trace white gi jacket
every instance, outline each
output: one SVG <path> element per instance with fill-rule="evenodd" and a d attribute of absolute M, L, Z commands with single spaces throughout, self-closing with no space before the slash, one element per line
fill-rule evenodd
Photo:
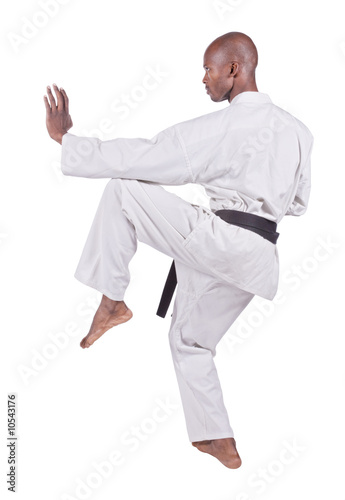
<path fill-rule="evenodd" d="M 113 178 L 134 179 L 167 185 L 178 185 L 193 183 L 202 185 L 210 199 L 210 207 L 201 207 L 204 217 L 188 236 L 184 244 L 187 249 L 208 263 L 211 270 L 221 278 L 237 287 L 268 299 L 273 299 L 278 288 L 279 272 L 279 262 L 277 246 L 252 231 L 229 224 L 213 214 L 218 209 L 231 209 L 249 212 L 279 223 L 284 215 L 302 215 L 306 212 L 310 191 L 310 160 L 313 142 L 313 135 L 303 123 L 286 111 L 273 104 L 269 96 L 261 92 L 247 91 L 236 95 L 226 108 L 179 123 L 162 131 L 151 139 L 135 138 L 121 138 L 105 141 L 89 137 L 80 137 L 67 133 L 63 135 L 61 167 L 63 174 L 91 178 Z"/>

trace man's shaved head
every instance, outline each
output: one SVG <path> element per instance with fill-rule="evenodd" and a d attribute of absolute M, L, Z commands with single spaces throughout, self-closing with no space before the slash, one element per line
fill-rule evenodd
<path fill-rule="evenodd" d="M 250 37 L 240 32 L 229 32 L 215 39 L 207 48 L 204 55 L 204 65 L 206 72 L 205 76 L 203 80 L 210 95 L 211 99 L 218 102 L 227 99 L 230 101 L 230 93 L 232 98 L 239 93 L 248 90 L 257 91 L 255 80 L 255 72 L 258 62 L 258 53 L 255 45 Z"/>
<path fill-rule="evenodd" d="M 243 33 L 237 32 L 229 32 L 217 38 L 207 47 L 206 51 L 212 51 L 218 54 L 220 59 L 224 64 L 236 61 L 240 63 L 245 71 L 254 73 L 258 62 L 258 55 L 256 47 L 251 38 Z"/>

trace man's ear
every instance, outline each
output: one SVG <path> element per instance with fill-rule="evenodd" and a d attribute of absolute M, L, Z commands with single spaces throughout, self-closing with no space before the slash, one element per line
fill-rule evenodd
<path fill-rule="evenodd" d="M 237 62 L 232 62 L 230 65 L 230 71 L 229 76 L 230 76 L 234 77 L 237 73 L 239 68 L 239 66 Z"/>

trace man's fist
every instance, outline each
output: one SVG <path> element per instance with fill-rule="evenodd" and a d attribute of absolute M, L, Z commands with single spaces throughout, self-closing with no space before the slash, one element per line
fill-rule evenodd
<path fill-rule="evenodd" d="M 69 101 L 66 93 L 62 88 L 58 89 L 57 84 L 52 84 L 57 97 L 57 105 L 56 103 L 50 87 L 47 86 L 48 99 L 46 95 L 44 95 L 44 99 L 46 110 L 46 124 L 48 132 L 51 138 L 62 144 L 62 137 L 73 125 L 71 117 L 69 114 Z"/>

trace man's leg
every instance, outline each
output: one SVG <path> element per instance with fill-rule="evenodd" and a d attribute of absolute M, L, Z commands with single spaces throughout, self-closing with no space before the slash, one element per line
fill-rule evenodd
<path fill-rule="evenodd" d="M 116 307 L 120 318 L 126 315 L 127 307 L 122 300 L 130 279 L 128 265 L 136 250 L 137 239 L 174 258 L 179 282 L 170 334 L 173 356 L 191 440 L 198 449 L 215 456 L 227 467 L 236 468 L 241 464 L 222 398 L 218 377 L 212 359 L 215 353 L 215 346 L 237 316 L 254 296 L 219 281 L 208 274 L 208 267 L 184 247 L 184 242 L 194 229 L 200 230 L 204 222 L 214 215 L 209 209 L 191 204 L 166 190 L 160 185 L 133 180 L 113 179 L 106 186 L 75 273 L 77 279 L 103 293 L 102 302 L 93 322 L 96 339 L 111 327 L 109 319 L 116 320 Z M 89 346 L 94 341 L 92 336 L 86 338 Z M 97 322 L 97 314 L 103 317 Z"/>
<path fill-rule="evenodd" d="M 88 333 L 80 342 L 81 348 L 88 348 L 101 336 L 111 328 L 127 321 L 134 315 L 123 300 L 125 292 L 130 280 L 130 274 L 128 268 L 128 264 L 137 249 L 137 240 L 134 227 L 121 211 L 122 207 L 120 181 L 107 183 L 93 221 L 76 270 L 74 276 L 81 282 L 98 290 L 104 295 L 94 317 Z"/>
<path fill-rule="evenodd" d="M 133 315 L 123 300 L 130 278 L 128 266 L 137 249 L 137 239 L 170 256 L 195 267 L 202 266 L 191 253 L 184 248 L 183 243 L 194 228 L 208 217 L 214 216 L 209 209 L 192 205 L 174 194 L 167 191 L 158 184 L 134 180 L 112 179 L 107 183 L 96 213 L 75 273 L 76 279 L 102 292 L 103 296 L 100 306 L 96 313 L 88 334 L 81 342 L 81 347 L 88 347 L 111 327 L 129 320 Z"/>
<path fill-rule="evenodd" d="M 217 344 L 238 316 L 249 303 L 254 295 L 222 282 L 212 276 L 191 268 L 175 260 L 178 285 L 169 335 L 171 351 L 178 382 L 190 441 L 200 450 L 215 455 L 226 467 L 235 468 L 240 466 L 241 462 L 236 449 L 233 430 L 230 425 L 214 360 Z"/>

